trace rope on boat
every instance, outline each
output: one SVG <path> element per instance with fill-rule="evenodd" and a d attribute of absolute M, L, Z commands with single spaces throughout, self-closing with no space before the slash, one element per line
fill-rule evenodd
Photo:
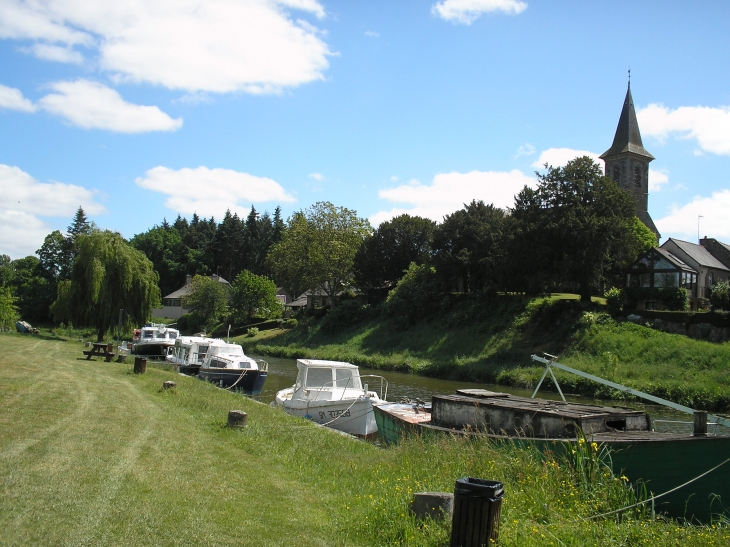
<path fill-rule="evenodd" d="M 711 469 L 692 479 L 682 484 L 663 493 L 650 498 L 620 509 L 597 515 L 583 518 L 579 520 L 591 520 L 623 512 L 630 509 L 652 502 L 660 498 L 676 491 L 694 482 L 716 470 L 730 461 L 730 457 Z"/>
<path fill-rule="evenodd" d="M 243 370 L 243 371 L 237 380 L 230 386 L 226 388 L 222 388 L 226 390 L 231 390 L 245 375 L 248 370 L 244 369 Z"/>

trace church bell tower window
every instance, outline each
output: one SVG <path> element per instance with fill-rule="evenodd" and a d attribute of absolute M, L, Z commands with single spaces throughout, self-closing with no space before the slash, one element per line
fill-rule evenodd
<path fill-rule="evenodd" d="M 634 183 L 636 187 L 641 187 L 642 185 L 642 176 L 641 167 L 637 165 L 635 168 L 634 173 Z"/>
<path fill-rule="evenodd" d="M 614 165 L 613 168 L 613 180 L 618 184 L 620 184 L 620 166 L 618 165 Z"/>

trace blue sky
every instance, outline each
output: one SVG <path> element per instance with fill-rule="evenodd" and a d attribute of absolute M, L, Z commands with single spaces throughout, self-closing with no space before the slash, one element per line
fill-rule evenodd
<path fill-rule="evenodd" d="M 97 225 L 130 237 L 178 215 L 222 218 L 227 208 L 245 216 L 253 204 L 260 213 L 281 206 L 284 216 L 322 200 L 353 209 L 376 224 L 404 212 L 440 220 L 474 198 L 506 208 L 525 184 L 535 185 L 535 170 L 545 163 L 557 166 L 582 153 L 599 156 L 611 145 L 626 91 L 628 70 L 645 148 L 657 158 L 651 163 L 649 211 L 663 236 L 696 241 L 699 220 L 701 234 L 730 243 L 730 47 L 730 2 L 465 0 L 396 1 L 388 0 L 121 0 L 91 3 L 86 0 L 1 0 L 0 5 L 0 253 L 19 258 L 34 253 L 53 229 L 65 230 L 80 204 Z"/>

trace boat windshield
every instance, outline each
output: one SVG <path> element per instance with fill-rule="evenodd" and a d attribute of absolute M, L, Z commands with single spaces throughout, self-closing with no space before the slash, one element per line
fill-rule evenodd
<path fill-rule="evenodd" d="M 332 373 L 330 368 L 316 368 L 312 367 L 307 370 L 306 387 L 310 388 L 331 386 L 332 382 Z"/>
<path fill-rule="evenodd" d="M 335 382 L 335 387 L 340 388 L 348 388 L 361 389 L 361 385 L 359 377 L 354 369 L 335 369 L 335 373 L 336 377 Z"/>

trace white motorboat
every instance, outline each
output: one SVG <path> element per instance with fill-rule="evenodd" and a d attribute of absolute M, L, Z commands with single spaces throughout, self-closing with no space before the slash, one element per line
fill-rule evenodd
<path fill-rule="evenodd" d="M 180 336 L 175 341 L 173 348 L 167 356 L 167 361 L 175 365 L 179 373 L 197 375 L 201 366 L 205 360 L 211 343 L 215 343 L 215 339 L 202 336 Z"/>
<path fill-rule="evenodd" d="M 151 358 L 159 358 L 164 359 L 168 355 L 169 351 L 174 345 L 176 340 L 180 335 L 179 331 L 170 325 L 150 323 L 139 329 L 134 330 L 132 353 Z"/>
<path fill-rule="evenodd" d="M 231 344 L 219 339 L 211 339 L 209 344 L 206 355 L 201 364 L 198 374 L 199 379 L 206 380 L 225 388 L 243 392 L 248 395 L 256 395 L 260 394 L 268 374 L 268 363 L 262 360 L 249 357 L 244 354 L 242 347 L 238 344 Z"/>
<path fill-rule="evenodd" d="M 364 437 L 378 432 L 373 410 L 374 406 L 384 403 L 387 395 L 387 380 L 381 376 L 367 375 L 362 378 L 373 378 L 380 381 L 381 394 L 369 390 L 368 384 L 363 385 L 357 366 L 343 362 L 321 360 L 297 359 L 298 373 L 295 386 L 279 391 L 276 396 L 276 404 L 290 414 L 312 420 L 320 424 L 354 435 Z"/>

